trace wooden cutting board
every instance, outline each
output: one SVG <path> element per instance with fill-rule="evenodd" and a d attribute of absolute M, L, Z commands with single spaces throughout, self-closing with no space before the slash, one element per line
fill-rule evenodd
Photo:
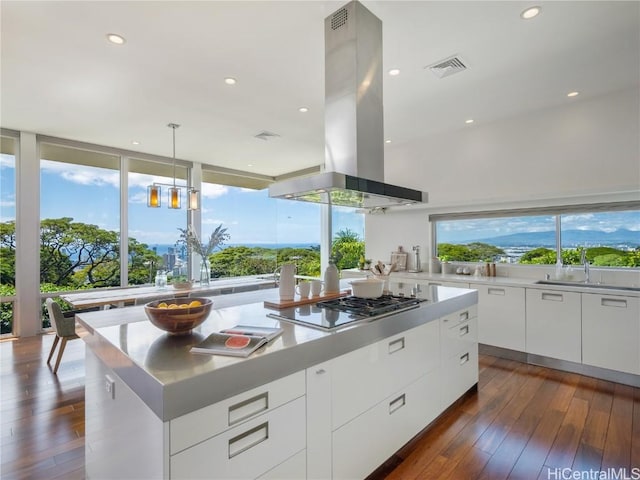
<path fill-rule="evenodd" d="M 275 301 L 264 301 L 264 307 L 268 308 L 279 309 L 287 308 L 292 307 L 309 304 L 314 304 L 321 301 L 333 299 L 338 298 L 345 296 L 351 295 L 351 290 L 345 290 L 338 293 L 328 295 L 324 294 L 317 296 L 297 300 Z"/>

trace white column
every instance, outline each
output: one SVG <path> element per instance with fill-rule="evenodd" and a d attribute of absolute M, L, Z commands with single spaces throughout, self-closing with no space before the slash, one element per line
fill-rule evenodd
<path fill-rule="evenodd" d="M 20 135 L 16 166 L 16 293 L 16 299 L 14 311 L 14 333 L 19 336 L 33 336 L 41 331 L 40 264 L 40 160 L 39 149 L 35 134 L 21 131 Z"/>
<path fill-rule="evenodd" d="M 321 204 L 321 245 L 320 249 L 321 257 L 321 266 L 320 277 L 322 278 L 325 271 L 328 265 L 331 254 L 332 234 L 332 211 L 331 204 Z"/>
<path fill-rule="evenodd" d="M 120 273 L 120 286 L 128 286 L 128 182 L 129 158 L 121 155 L 120 160 Z"/>
<path fill-rule="evenodd" d="M 190 225 L 196 233 L 200 239 L 204 241 L 202 237 L 202 204 L 204 196 L 202 194 L 202 164 L 194 162 L 190 170 L 189 181 L 190 186 L 200 191 L 200 210 L 188 210 L 188 225 Z M 189 278 L 191 279 L 200 280 L 200 266 L 201 260 L 199 255 L 195 254 L 191 256 L 190 263 L 190 268 L 188 272 Z"/>

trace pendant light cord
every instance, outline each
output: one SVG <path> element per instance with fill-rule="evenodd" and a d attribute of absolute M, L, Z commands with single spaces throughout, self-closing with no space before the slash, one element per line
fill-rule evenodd
<path fill-rule="evenodd" d="M 176 185 L 176 165 L 175 144 L 175 130 L 181 125 L 173 123 L 168 124 L 168 125 L 173 131 L 173 186 L 175 189 Z"/>

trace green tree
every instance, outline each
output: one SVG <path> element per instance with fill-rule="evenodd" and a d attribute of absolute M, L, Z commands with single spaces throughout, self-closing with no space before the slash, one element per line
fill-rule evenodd
<path fill-rule="evenodd" d="M 488 258 L 493 258 L 498 256 L 504 254 L 504 251 L 498 247 L 484 243 L 478 242 L 474 242 L 466 245 L 443 243 L 438 243 L 438 256 L 442 258 L 446 256 L 449 261 L 454 261 L 475 262 L 482 261 Z"/>
<path fill-rule="evenodd" d="M 360 257 L 364 255 L 365 249 L 365 243 L 360 238 L 358 234 L 348 228 L 337 231 L 332 242 L 331 255 L 335 261 L 339 270 L 357 267 Z"/>
<path fill-rule="evenodd" d="M 544 247 L 540 247 L 529 251 L 524 254 L 520 257 L 519 263 L 524 264 L 556 264 L 556 251 Z"/>
<path fill-rule="evenodd" d="M 111 286 L 119 284 L 119 269 L 114 267 L 119 257 L 119 241 L 117 232 L 104 230 L 95 225 L 73 222 L 73 218 L 65 217 L 58 219 L 46 219 L 41 221 L 41 283 L 49 282 L 60 286 L 90 284 L 96 286 Z M 73 274 L 79 271 L 83 272 L 77 276 Z"/>

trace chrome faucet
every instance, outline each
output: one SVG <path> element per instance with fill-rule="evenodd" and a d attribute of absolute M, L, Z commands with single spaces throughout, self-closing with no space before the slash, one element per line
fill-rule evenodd
<path fill-rule="evenodd" d="M 581 263 L 582 263 L 584 267 L 585 283 L 589 283 L 590 279 L 590 275 L 589 262 L 587 259 L 586 254 L 586 248 L 582 250 L 581 255 Z"/>

